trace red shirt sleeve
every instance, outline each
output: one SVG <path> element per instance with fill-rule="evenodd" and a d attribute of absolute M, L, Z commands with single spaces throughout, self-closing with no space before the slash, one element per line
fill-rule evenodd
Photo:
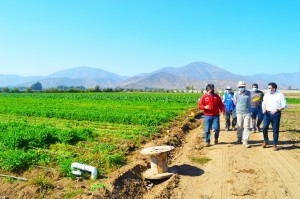
<path fill-rule="evenodd" d="M 206 95 L 203 95 L 200 99 L 198 103 L 198 107 L 200 110 L 204 110 L 205 103 L 204 102 L 204 96 Z"/>

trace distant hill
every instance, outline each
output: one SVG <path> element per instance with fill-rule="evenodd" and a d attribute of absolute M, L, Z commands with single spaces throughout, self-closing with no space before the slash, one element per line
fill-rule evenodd
<path fill-rule="evenodd" d="M 167 67 L 154 72 L 151 74 L 155 73 L 164 72 L 172 74 L 177 76 L 186 77 L 190 79 L 199 80 L 225 80 L 223 79 L 229 80 L 233 80 L 237 81 L 241 79 L 241 76 L 239 75 L 234 74 L 230 72 L 220 68 L 204 62 L 194 62 L 192 63 L 182 67 Z"/>
<path fill-rule="evenodd" d="M 119 81 L 120 80 L 125 79 L 125 78 L 119 75 L 100 69 L 83 66 L 81 67 L 73 68 L 56 72 L 46 77 L 51 78 L 61 78 L 80 79 L 106 79 Z"/>
<path fill-rule="evenodd" d="M 286 88 L 292 87 L 290 88 L 295 89 L 300 89 L 300 71 L 293 73 L 282 73 L 273 75 L 269 74 L 258 74 L 250 76 L 248 77 L 253 80 L 258 79 L 263 80 L 269 82 L 276 82 L 274 83 L 285 85 Z"/>
<path fill-rule="evenodd" d="M 61 85 L 70 87 L 71 86 L 84 86 L 87 88 L 93 88 L 98 85 L 104 88 L 115 88 L 116 84 L 123 80 L 127 78 L 101 69 L 88 67 L 83 66 L 83 67 L 72 68 L 65 70 L 58 71 L 47 76 L 39 77 L 26 77 L 18 76 L 0 75 L 0 86 L 21 87 L 25 86 L 26 87 L 30 87 L 34 83 L 38 81 L 43 84 L 43 88 L 54 88 Z M 9 82 L 9 84 L 6 83 Z"/>
<path fill-rule="evenodd" d="M 43 76 L 26 76 L 26 77 L 15 75 L 4 75 L 0 74 L 0 86 L 14 86 L 18 84 L 20 84 L 26 82 L 31 82 L 38 81 L 47 77 Z"/>
<path fill-rule="evenodd" d="M 259 88 L 263 89 L 267 87 L 267 83 L 273 81 L 277 83 L 280 89 L 286 89 L 290 86 L 292 88 L 300 88 L 300 84 L 298 80 L 300 79 L 300 72 L 292 73 L 284 73 L 275 75 L 265 74 L 260 74 L 249 76 L 244 76 L 235 74 L 223 69 L 204 62 L 194 62 L 181 67 L 166 67 L 150 73 L 138 74 L 132 77 L 125 77 L 101 69 L 88 67 L 85 66 L 58 71 L 47 76 L 35 76 L 25 77 L 14 75 L 0 75 L 0 86 L 20 87 L 23 86 L 29 87 L 30 86 L 38 81 L 42 83 L 43 88 L 54 88 L 58 86 L 84 86 L 87 88 L 93 88 L 97 85 L 103 88 L 113 88 L 118 87 L 139 89 L 150 88 L 177 89 L 184 89 L 188 86 L 193 86 L 194 89 L 203 89 L 207 83 L 214 83 L 217 88 L 224 88 L 229 85 L 235 88 L 239 80 L 242 80 L 246 82 L 248 86 L 247 88 L 251 88 L 251 84 L 255 82 L 259 84 Z"/>
<path fill-rule="evenodd" d="M 204 62 L 194 62 L 182 67 L 166 67 L 148 74 L 146 74 L 135 76 L 124 81 L 120 82 L 119 86 L 126 88 L 135 88 L 140 89 L 145 87 L 152 88 L 157 88 L 180 89 L 184 89 L 188 86 L 192 86 L 196 89 L 202 89 L 209 83 L 214 83 L 216 87 L 220 88 L 224 88 L 228 85 L 233 86 L 231 87 L 236 88 L 237 82 L 241 80 L 245 81 L 250 87 L 252 83 L 256 82 L 259 84 L 267 84 L 267 82 L 263 80 L 258 80 L 254 81 L 246 76 L 237 75 L 225 70 L 215 66 L 209 64 Z"/>

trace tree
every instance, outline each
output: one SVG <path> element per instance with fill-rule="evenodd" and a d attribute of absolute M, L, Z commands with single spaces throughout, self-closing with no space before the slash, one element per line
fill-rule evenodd
<path fill-rule="evenodd" d="M 11 92 L 16 93 L 20 92 L 19 89 L 20 88 L 16 88 L 16 87 L 12 89 Z"/>
<path fill-rule="evenodd" d="M 186 86 L 186 90 L 192 90 L 193 92 L 194 88 L 192 84 L 191 86 Z"/>
<path fill-rule="evenodd" d="M 100 91 L 100 86 L 98 85 L 96 85 L 94 89 L 95 92 L 100 92 L 101 90 Z"/>
<path fill-rule="evenodd" d="M 113 92 L 113 89 L 111 88 L 106 88 L 102 90 L 105 92 Z"/>
<path fill-rule="evenodd" d="M 31 85 L 31 89 L 34 90 L 41 91 L 42 89 L 42 84 L 39 82 L 36 83 Z"/>
<path fill-rule="evenodd" d="M 25 92 L 28 93 L 32 92 L 32 89 L 31 88 L 27 88 L 26 87 Z"/>
<path fill-rule="evenodd" d="M 2 92 L 6 92 L 6 93 L 10 92 L 10 89 L 7 87 L 3 87 L 2 90 Z"/>

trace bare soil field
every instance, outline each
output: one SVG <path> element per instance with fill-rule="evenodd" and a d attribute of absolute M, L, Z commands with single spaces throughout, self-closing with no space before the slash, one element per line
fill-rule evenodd
<path fill-rule="evenodd" d="M 202 118 L 193 123 L 189 122 L 189 117 L 182 123 L 173 125 L 168 132 L 161 137 L 157 137 L 143 147 L 171 144 L 176 148 L 169 155 L 169 171 L 174 173 L 171 178 L 164 180 L 144 180 L 141 174 L 150 167 L 148 159 L 137 151 L 133 152 L 128 165 L 123 167 L 107 176 L 103 176 L 95 182 L 83 177 L 72 181 L 65 179 L 60 179 L 54 171 L 47 171 L 46 176 L 52 183 L 48 188 L 45 181 L 38 184 L 34 182 L 10 181 L 0 178 L 0 198 L 37 198 L 143 198 L 147 199 L 168 198 L 189 199 L 193 198 L 206 199 L 241 198 L 270 199 L 279 198 L 296 199 L 300 198 L 300 138 L 299 111 L 300 105 L 289 105 L 289 111 L 283 112 L 281 131 L 279 137 L 280 151 L 273 151 L 271 145 L 264 149 L 260 146 L 263 139 L 262 133 L 251 133 L 249 143 L 252 148 L 245 148 L 240 144 L 235 144 L 236 138 L 236 131 L 220 132 L 219 144 L 208 147 L 204 147 Z M 108 187 L 104 187 L 93 190 L 91 188 L 94 183 L 103 183 L 111 185 Z M 221 115 L 221 126 L 224 130 L 224 119 Z M 272 142 L 272 131 L 269 136 Z M 41 170 L 36 168 L 37 173 Z"/>

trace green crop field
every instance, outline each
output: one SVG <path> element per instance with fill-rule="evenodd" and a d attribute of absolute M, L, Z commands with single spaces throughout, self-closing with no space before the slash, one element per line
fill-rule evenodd
<path fill-rule="evenodd" d="M 190 110 L 196 108 L 199 94 L 143 93 L 0 93 L 0 172 L 8 172 L 17 173 L 26 171 L 33 166 L 42 166 L 54 168 L 60 172 L 61 176 L 72 176 L 70 172 L 70 166 L 72 162 L 78 162 L 95 166 L 102 175 L 126 163 L 126 156 L 128 152 L 139 148 L 142 142 L 151 138 L 152 135 L 159 133 L 161 128 L 166 127 L 173 121 L 180 119 Z M 287 98 L 288 104 L 300 104 L 299 98 Z M 293 112 L 293 105 L 286 113 Z"/>
<path fill-rule="evenodd" d="M 94 166 L 103 174 L 126 163 L 126 155 L 129 151 L 139 147 L 141 142 L 158 133 L 160 128 L 167 126 L 173 121 L 186 114 L 188 110 L 197 107 L 198 94 L 176 94 L 134 93 L 23 93 L 0 93 L 0 171 L 7 172 L 24 172 L 34 165 L 50 167 L 59 170 L 62 176 L 72 176 L 70 172 L 70 166 L 72 162 L 78 162 Z"/>

